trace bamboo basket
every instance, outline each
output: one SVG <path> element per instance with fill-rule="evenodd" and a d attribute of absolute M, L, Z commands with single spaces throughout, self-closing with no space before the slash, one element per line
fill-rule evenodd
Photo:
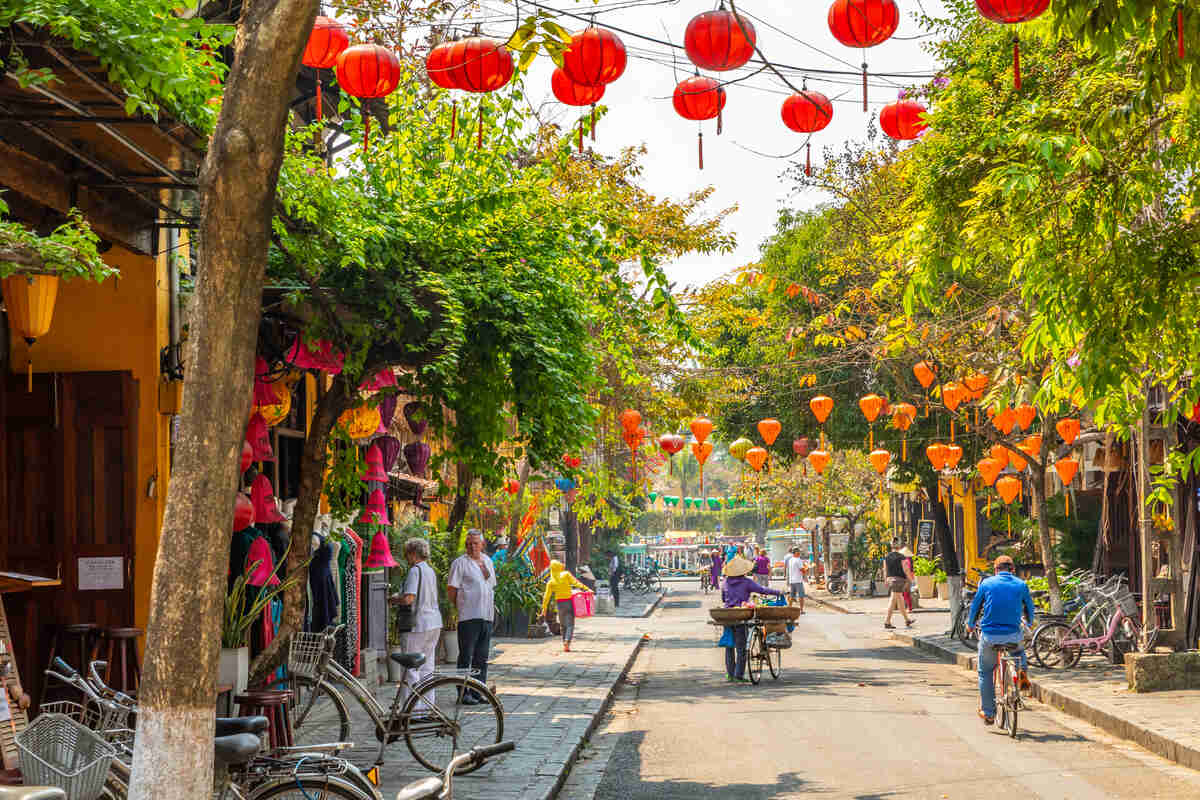
<path fill-rule="evenodd" d="M 730 625 L 748 621 L 754 616 L 754 609 L 744 608 L 709 608 L 709 614 L 713 621 L 722 625 Z"/>
<path fill-rule="evenodd" d="M 788 606 L 760 606 L 755 609 L 755 615 L 756 619 L 766 622 L 782 622 L 795 621 L 800 616 L 800 612 L 799 608 Z"/>

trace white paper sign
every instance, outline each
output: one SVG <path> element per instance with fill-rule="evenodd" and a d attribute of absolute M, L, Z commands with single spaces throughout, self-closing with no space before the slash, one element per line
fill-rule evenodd
<path fill-rule="evenodd" d="M 114 557 L 84 557 L 78 558 L 78 589 L 82 591 L 99 590 L 118 590 L 124 588 L 124 558 L 120 556 Z"/>

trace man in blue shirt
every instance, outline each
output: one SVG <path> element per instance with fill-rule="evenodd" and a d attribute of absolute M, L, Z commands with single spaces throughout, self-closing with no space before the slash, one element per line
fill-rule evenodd
<path fill-rule="evenodd" d="M 967 622 L 969 632 L 974 629 L 978 617 L 979 639 L 977 663 L 981 708 L 978 713 L 986 725 L 993 724 L 996 709 L 993 673 L 999 657 L 991 645 L 1002 643 L 1022 643 L 1021 619 L 1023 614 L 1032 624 L 1035 612 L 1030 592 L 1025 582 L 1013 574 L 1014 563 L 1010 556 L 1002 555 L 994 561 L 995 574 L 981 583 L 969 610 Z M 1027 659 L 1024 649 L 1015 651 L 1020 660 L 1019 680 L 1021 688 L 1028 688 Z"/>

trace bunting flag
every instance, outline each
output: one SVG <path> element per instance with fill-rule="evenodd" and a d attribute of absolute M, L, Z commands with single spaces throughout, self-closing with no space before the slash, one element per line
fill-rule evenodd
<path fill-rule="evenodd" d="M 536 540 L 530 556 L 532 571 L 538 580 L 546 580 L 549 575 L 549 568 L 551 559 L 547 545 L 542 535 L 530 538 Z"/>

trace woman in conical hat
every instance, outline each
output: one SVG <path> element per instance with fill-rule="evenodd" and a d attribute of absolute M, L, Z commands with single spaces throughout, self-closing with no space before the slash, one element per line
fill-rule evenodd
<path fill-rule="evenodd" d="M 725 608 L 739 607 L 749 601 L 753 593 L 782 596 L 784 592 L 759 585 L 748 577 L 754 566 L 753 562 L 741 556 L 736 556 L 724 564 L 723 572 L 726 578 L 722 592 Z M 733 644 L 725 648 L 727 680 L 738 683 L 749 683 L 744 676 L 747 657 L 747 625 L 744 623 L 725 627 L 732 635 Z"/>

